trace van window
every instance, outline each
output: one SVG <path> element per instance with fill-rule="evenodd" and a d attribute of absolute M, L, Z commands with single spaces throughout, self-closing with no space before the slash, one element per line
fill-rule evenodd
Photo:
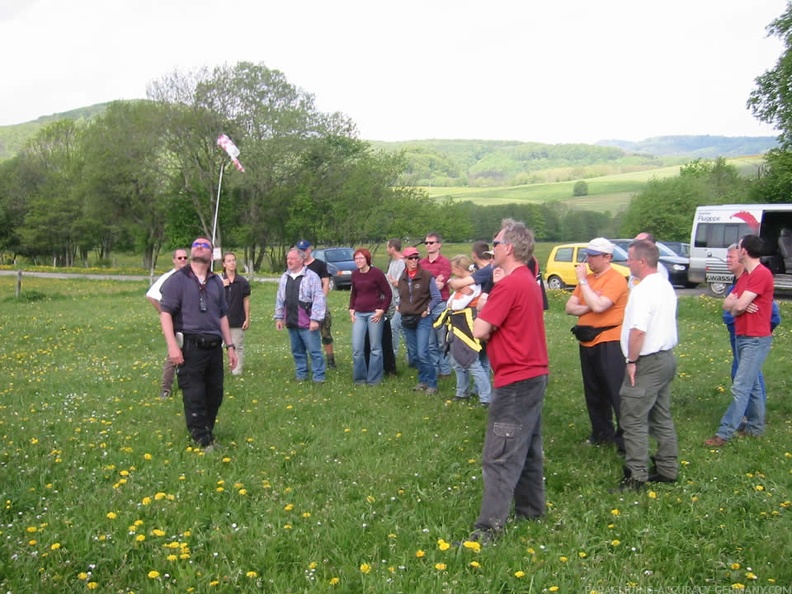
<path fill-rule="evenodd" d="M 746 224 L 742 223 L 700 223 L 696 229 L 696 234 L 694 240 L 694 247 L 713 248 L 726 248 L 733 243 L 737 243 L 742 236 L 751 233 L 750 227 Z"/>
<path fill-rule="evenodd" d="M 555 260 L 558 262 L 572 262 L 573 252 L 573 247 L 565 247 L 563 248 L 558 248 L 556 252 Z"/>

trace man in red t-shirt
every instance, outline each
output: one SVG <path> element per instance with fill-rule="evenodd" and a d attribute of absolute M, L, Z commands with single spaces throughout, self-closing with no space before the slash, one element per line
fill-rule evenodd
<path fill-rule="evenodd" d="M 742 436 L 760 437 L 765 429 L 765 397 L 759 379 L 763 364 L 771 348 L 771 320 L 773 300 L 773 274 L 759 261 L 763 248 L 763 240 L 755 235 L 746 235 L 739 241 L 739 257 L 745 271 L 738 279 L 732 291 L 724 301 L 723 309 L 734 315 L 735 331 L 735 348 L 738 365 L 732 384 L 732 400 L 722 419 L 715 436 L 705 441 L 705 446 L 718 447 L 725 445 L 736 431 L 744 416 L 746 420 L 745 430 L 738 433 Z"/>
<path fill-rule="evenodd" d="M 548 374 L 548 361 L 541 290 L 526 265 L 531 259 L 534 247 L 533 233 L 520 222 L 504 219 L 501 230 L 493 241 L 493 265 L 504 274 L 495 274 L 496 284 L 483 305 L 474 324 L 474 337 L 488 341 L 488 352 L 494 372 L 494 390 L 490 406 L 482 463 L 484 488 L 480 513 L 469 540 L 487 542 L 505 525 L 513 499 L 517 518 L 536 519 L 544 515 L 545 503 L 541 425 L 542 409 Z"/>
<path fill-rule="evenodd" d="M 419 261 L 420 268 L 431 273 L 441 296 L 442 300 L 431 313 L 432 322 L 436 321 L 445 310 L 450 293 L 448 284 L 451 274 L 451 265 L 449 260 L 441 254 L 442 239 L 439 233 L 431 232 L 426 235 L 425 242 L 427 256 Z M 438 377 L 449 377 L 452 371 L 450 358 L 445 348 L 446 329 L 444 325 L 439 328 L 436 328 L 430 336 L 430 342 L 429 346 L 430 356 L 435 367 Z"/>

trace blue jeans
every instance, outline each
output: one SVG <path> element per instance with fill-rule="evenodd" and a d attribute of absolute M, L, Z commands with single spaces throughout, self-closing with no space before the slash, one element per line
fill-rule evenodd
<path fill-rule="evenodd" d="M 384 374 L 384 370 L 382 346 L 382 336 L 384 325 L 384 317 L 378 322 L 372 322 L 373 312 L 355 312 L 355 321 L 352 328 L 353 382 L 358 383 L 366 383 L 370 385 L 376 385 L 382 382 Z M 365 352 L 365 340 L 367 331 L 369 336 L 370 352 L 367 366 Z"/>
<path fill-rule="evenodd" d="M 468 397 L 469 393 L 469 387 L 471 376 L 474 382 L 480 403 L 489 403 L 491 396 L 491 386 L 489 376 L 478 358 L 466 369 L 459 365 L 456 360 L 452 357 L 452 366 L 456 374 L 456 398 L 463 398 Z"/>
<path fill-rule="evenodd" d="M 306 328 L 288 328 L 291 344 L 292 355 L 295 362 L 297 380 L 302 381 L 308 379 L 308 368 L 307 361 L 310 356 L 314 382 L 321 382 L 325 380 L 325 362 L 322 354 L 320 330 L 312 331 Z"/>
<path fill-rule="evenodd" d="M 401 315 L 399 311 L 394 311 L 394 312 L 390 320 L 392 336 L 392 344 L 394 357 L 398 359 L 398 354 L 400 343 L 400 336 L 402 332 L 401 319 Z"/>
<path fill-rule="evenodd" d="M 765 397 L 759 379 L 762 366 L 769 353 L 772 342 L 772 336 L 760 337 L 751 337 L 737 335 L 735 340 L 736 356 L 738 363 L 738 367 L 732 386 L 732 401 L 722 419 L 716 434 L 723 439 L 729 440 L 742 420 L 743 415 L 747 418 L 745 432 L 756 437 L 763 434 L 765 426 Z"/>
<path fill-rule="evenodd" d="M 545 492 L 543 472 L 542 421 L 542 409 L 548 378 L 544 375 L 494 389 L 489 411 L 482 463 L 484 487 L 480 513 L 474 528 L 499 531 L 505 525 L 513 499 L 516 516 L 524 518 L 537 518 L 545 515 Z"/>
<path fill-rule="evenodd" d="M 447 330 L 445 326 L 436 329 L 432 328 L 433 332 L 430 338 L 429 347 L 431 359 L 439 375 L 451 375 L 451 366 L 450 357 L 445 350 L 445 338 Z M 430 316 L 433 323 L 444 312 L 447 306 L 445 302 L 441 301 L 432 311 Z"/>
<path fill-rule="evenodd" d="M 734 381 L 738 366 L 738 357 L 735 343 L 736 339 L 734 324 L 728 324 L 727 327 L 729 331 L 731 349 L 733 354 L 733 358 L 731 370 L 731 380 Z M 766 403 L 766 390 L 762 372 L 760 371 L 758 378 L 763 399 Z"/>
<path fill-rule="evenodd" d="M 403 327 L 407 347 L 411 364 L 418 368 L 418 382 L 432 388 L 437 388 L 437 372 L 435 367 L 432 362 L 429 350 L 430 337 L 434 332 L 430 315 L 421 319 L 417 327 L 415 329 Z"/>

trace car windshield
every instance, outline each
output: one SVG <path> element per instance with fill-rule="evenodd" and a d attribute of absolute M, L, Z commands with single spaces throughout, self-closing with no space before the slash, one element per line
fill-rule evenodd
<path fill-rule="evenodd" d="M 325 254 L 327 262 L 352 261 L 354 252 L 351 248 L 341 248 L 337 249 L 329 249 L 325 250 Z"/>
<path fill-rule="evenodd" d="M 627 252 L 618 246 L 614 246 L 613 256 L 612 258 L 612 262 L 617 263 L 626 263 L 628 257 Z"/>
<path fill-rule="evenodd" d="M 667 257 L 675 257 L 673 258 L 679 257 L 675 252 L 663 244 L 658 242 L 656 245 L 658 246 L 660 256 Z"/>

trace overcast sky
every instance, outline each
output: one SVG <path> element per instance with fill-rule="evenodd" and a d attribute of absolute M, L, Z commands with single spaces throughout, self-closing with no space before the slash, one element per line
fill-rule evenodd
<path fill-rule="evenodd" d="M 250 60 L 284 72 L 290 82 L 313 94 L 320 110 L 345 112 L 358 126 L 361 137 L 368 140 L 401 140 L 434 138 L 491 139 L 549 142 L 592 142 L 602 139 L 638 140 L 659 135 L 776 135 L 773 129 L 756 121 L 745 106 L 755 78 L 774 65 L 783 48 L 779 40 L 766 36 L 766 26 L 786 9 L 786 0 L 665 0 L 661 3 L 630 0 L 403 0 L 397 3 L 363 0 L 0 0 L 0 125 L 22 123 L 38 117 L 106 101 L 145 97 L 147 83 L 174 71 Z"/>

